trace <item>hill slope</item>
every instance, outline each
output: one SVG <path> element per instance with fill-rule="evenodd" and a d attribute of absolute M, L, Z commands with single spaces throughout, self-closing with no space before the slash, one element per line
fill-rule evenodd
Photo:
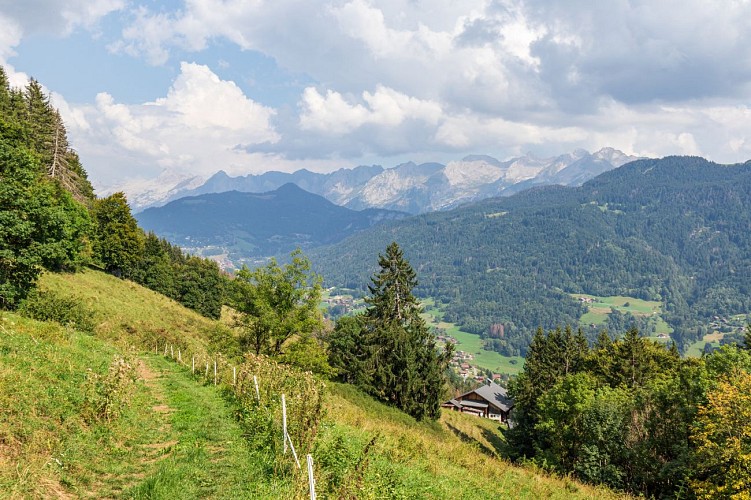
<path fill-rule="evenodd" d="M 150 208 L 136 215 L 141 227 L 184 247 L 192 248 L 214 246 L 228 248 L 233 256 L 245 258 L 262 257 L 288 253 L 298 247 L 305 249 L 337 242 L 356 232 L 370 227 L 384 220 L 401 218 L 405 215 L 398 212 L 375 209 L 356 211 L 335 205 L 322 197 L 307 192 L 292 184 L 286 184 L 276 190 L 260 194 L 244 193 L 234 191 L 179 199 L 159 208 Z"/>
<path fill-rule="evenodd" d="M 10 313 L 2 313 L 0 344 L 0 404 L 11 411 L 0 412 L 0 496 L 25 497 L 43 496 L 185 498 L 298 498 L 306 496 L 305 480 L 291 468 L 263 461 L 265 451 L 254 449 L 245 441 L 247 421 L 233 418 L 243 411 L 234 399 L 222 397 L 229 389 L 202 382 L 202 375 L 192 376 L 190 366 L 180 365 L 162 356 L 125 346 L 162 340 L 170 335 L 182 346 L 211 347 L 205 332 L 223 327 L 218 323 L 200 319 L 191 312 L 136 285 L 95 272 L 72 275 L 44 275 L 42 287 L 82 301 L 92 309 L 100 339 L 55 324 L 32 321 Z M 496 457 L 503 441 L 494 423 L 458 414 L 445 414 L 437 424 L 419 423 L 397 411 L 377 403 L 348 386 L 332 385 L 326 398 L 327 414 L 313 450 L 319 495 L 349 494 L 362 498 L 382 497 L 441 498 L 472 495 L 489 484 L 500 497 L 529 498 L 616 498 L 615 494 L 562 479 L 554 479 L 510 464 Z M 122 399 L 120 414 L 109 419 L 92 419 L 90 413 L 96 394 Z M 122 384 L 96 384 L 107 379 L 120 358 L 133 366 L 114 373 L 135 374 L 124 378 Z M 99 387 L 120 387 L 100 392 Z"/>
<path fill-rule="evenodd" d="M 375 268 L 376 253 L 395 239 L 419 273 L 418 295 L 436 297 L 448 320 L 473 333 L 485 334 L 492 324 L 503 324 L 505 336 L 499 340 L 506 354 L 523 353 L 535 328 L 577 323 L 587 308 L 568 295 L 576 292 L 608 297 L 620 295 L 662 302 L 676 342 L 687 343 L 696 338 L 699 319 L 751 311 L 751 211 L 746 200 L 751 189 L 751 163 L 725 167 L 694 157 L 670 157 L 660 160 L 640 160 L 603 174 L 578 188 L 550 187 L 534 189 L 511 197 L 486 200 L 448 212 L 423 215 L 358 234 L 335 246 L 309 254 L 328 284 L 361 289 Z"/>

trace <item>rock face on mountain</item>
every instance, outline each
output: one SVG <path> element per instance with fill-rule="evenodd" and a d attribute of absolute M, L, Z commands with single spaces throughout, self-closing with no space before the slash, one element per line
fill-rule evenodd
<path fill-rule="evenodd" d="M 482 155 L 473 155 L 447 164 L 433 163 L 416 164 L 411 161 L 386 170 L 380 166 L 359 166 L 353 169 L 341 169 L 325 175 L 302 169 L 293 173 L 269 172 L 263 174 L 232 177 L 221 170 L 199 186 L 173 188 L 167 197 L 163 196 L 151 203 L 147 203 L 148 196 L 139 196 L 134 206 L 135 211 L 186 196 L 233 191 L 260 193 L 276 189 L 286 183 L 293 183 L 307 191 L 324 197 L 333 203 L 355 209 L 381 208 L 408 212 L 414 214 L 448 209 L 465 203 L 501 195 L 509 195 L 533 186 L 553 184 L 576 186 L 602 173 L 637 159 L 611 148 L 605 148 L 591 154 L 583 150 L 549 158 L 539 158 L 529 155 L 505 161 Z"/>

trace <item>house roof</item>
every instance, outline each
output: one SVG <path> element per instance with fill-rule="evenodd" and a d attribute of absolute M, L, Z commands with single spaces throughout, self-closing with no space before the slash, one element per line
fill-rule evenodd
<path fill-rule="evenodd" d="M 452 399 L 448 401 L 444 403 L 443 402 L 443 406 L 447 406 L 452 405 L 458 408 L 460 408 L 462 407 L 462 403 L 459 401 L 455 399 Z"/>
<path fill-rule="evenodd" d="M 460 403 L 462 407 L 469 407 L 473 408 L 484 409 L 488 407 L 488 403 L 484 403 L 476 401 L 468 400 L 464 400 L 466 401 L 461 401 Z"/>
<path fill-rule="evenodd" d="M 473 390 L 463 394 L 456 399 L 460 399 L 462 404 L 466 404 L 465 398 L 469 395 L 474 393 L 491 404 L 507 412 L 513 407 L 513 401 L 508 397 L 506 389 L 493 382 L 489 382 Z"/>

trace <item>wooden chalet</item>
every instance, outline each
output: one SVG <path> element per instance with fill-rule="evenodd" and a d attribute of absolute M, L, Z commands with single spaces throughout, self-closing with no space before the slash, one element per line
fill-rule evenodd
<path fill-rule="evenodd" d="M 492 381 L 488 380 L 486 383 L 474 389 L 446 402 L 441 405 L 443 408 L 501 421 L 502 422 L 508 422 L 510 412 L 513 407 L 513 401 L 509 398 L 505 389 Z"/>

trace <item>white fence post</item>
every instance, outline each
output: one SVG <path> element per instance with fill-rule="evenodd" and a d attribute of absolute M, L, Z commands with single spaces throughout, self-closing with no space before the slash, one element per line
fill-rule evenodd
<path fill-rule="evenodd" d="M 216 387 L 217 383 L 217 362 L 215 358 L 214 363 L 214 384 Z"/>
<path fill-rule="evenodd" d="M 193 356 L 192 359 L 192 374 L 195 374 L 195 356 Z"/>
<path fill-rule="evenodd" d="M 259 387 L 256 375 L 253 376 L 255 388 L 257 399 L 258 404 L 260 404 L 260 398 Z"/>
<path fill-rule="evenodd" d="M 313 459 L 311 454 L 307 454 L 307 466 L 309 482 L 310 500 L 316 500 L 315 483 L 315 479 L 313 473 Z"/>
<path fill-rule="evenodd" d="M 286 399 L 284 394 L 282 394 L 283 425 L 284 443 L 284 452 L 286 455 L 287 447 L 288 442 L 294 458 L 294 459 L 298 469 L 302 469 L 300 464 L 293 444 L 291 438 L 288 433 L 287 430 L 286 405 Z"/>
<path fill-rule="evenodd" d="M 282 404 L 283 418 L 283 427 L 284 455 L 287 451 L 287 439 L 286 406 L 286 401 L 285 396 L 283 393 L 281 397 Z"/>

